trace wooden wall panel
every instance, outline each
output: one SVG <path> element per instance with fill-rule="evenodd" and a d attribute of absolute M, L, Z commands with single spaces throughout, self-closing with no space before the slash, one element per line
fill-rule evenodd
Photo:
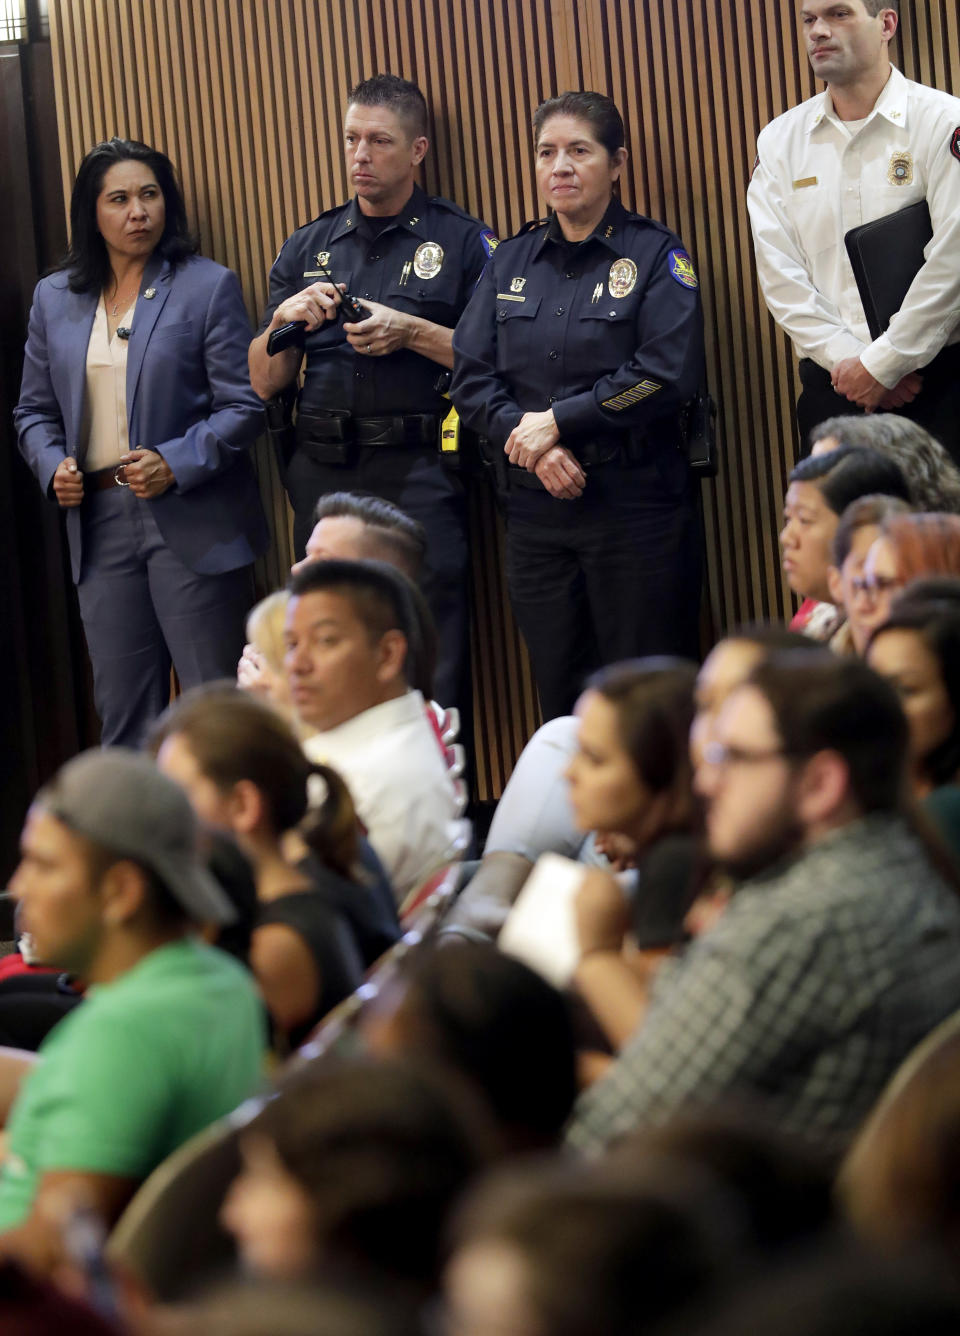
<path fill-rule="evenodd" d="M 625 116 L 631 159 L 623 187 L 624 201 L 677 229 L 698 262 L 706 314 L 710 381 L 720 404 L 724 459 L 721 477 L 704 488 L 708 556 L 707 609 L 711 635 L 748 618 L 785 615 L 790 598 L 780 577 L 776 538 L 784 475 L 794 457 L 795 368 L 791 350 L 768 316 L 757 289 L 744 197 L 762 124 L 815 91 L 797 30 L 795 0 L 768 0 L 752 7 L 734 0 L 354 0 L 49 0 L 65 197 L 78 161 L 92 142 L 118 132 L 156 143 L 177 162 L 204 251 L 240 273 L 252 321 L 264 303 L 268 268 L 281 242 L 294 228 L 345 196 L 347 181 L 339 145 L 344 94 L 360 78 L 386 68 L 417 80 L 433 110 L 433 146 L 425 168 L 425 187 L 455 199 L 506 237 L 537 212 L 528 126 L 537 101 L 567 88 L 594 87 L 613 95 Z M 500 562 L 498 521 L 490 497 L 477 494 L 473 503 L 478 788 L 481 797 L 497 797 L 519 748 L 537 721 L 528 665 L 509 612 Z M 956 0 L 905 5 L 896 57 L 907 75 L 960 94 L 960 22 Z M 272 459 L 261 445 L 256 464 L 277 540 L 258 572 L 263 589 L 281 582 L 291 556 L 287 508 Z"/>

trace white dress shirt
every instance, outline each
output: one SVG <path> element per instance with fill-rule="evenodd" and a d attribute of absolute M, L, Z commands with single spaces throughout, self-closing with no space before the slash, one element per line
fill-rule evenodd
<path fill-rule="evenodd" d="M 451 858 L 457 833 L 458 799 L 436 734 L 428 721 L 422 694 L 411 690 L 404 695 L 368 709 L 336 728 L 311 735 L 303 745 L 309 759 L 331 765 L 346 781 L 359 816 L 393 886 L 399 904 Z"/>
<path fill-rule="evenodd" d="M 758 138 L 758 159 L 747 193 L 761 287 L 769 310 L 793 342 L 797 353 L 830 370 L 841 360 L 856 356 L 879 382 L 891 389 L 903 376 L 928 364 L 946 344 L 960 340 L 960 137 L 960 98 L 910 81 L 894 68 L 870 115 L 860 123 L 838 119 L 828 90 L 783 114 L 765 127 Z M 923 265 L 886 333 L 872 341 L 844 243 L 844 234 L 852 228 L 896 212 L 926 197 L 934 227 Z"/>

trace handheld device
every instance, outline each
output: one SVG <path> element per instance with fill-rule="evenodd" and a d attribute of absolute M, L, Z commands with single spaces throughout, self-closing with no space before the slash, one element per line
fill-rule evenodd
<path fill-rule="evenodd" d="M 303 346 L 306 338 L 306 323 L 302 321 L 291 321 L 281 326 L 270 334 L 267 344 L 267 354 L 272 356 L 292 346 Z M 346 318 L 353 322 L 359 322 L 368 318 L 372 313 L 345 290 L 341 295 L 338 318 Z M 331 283 L 335 281 L 326 266 L 321 266 L 317 272 L 319 277 Z"/>

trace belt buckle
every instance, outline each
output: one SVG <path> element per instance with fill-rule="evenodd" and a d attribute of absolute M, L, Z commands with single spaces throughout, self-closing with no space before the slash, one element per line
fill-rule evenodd
<path fill-rule="evenodd" d="M 117 486 L 122 487 L 129 487 L 130 485 L 125 476 L 126 465 L 121 463 L 117 468 L 114 474 L 114 481 Z M 124 477 L 121 477 L 121 472 L 124 473 Z"/>

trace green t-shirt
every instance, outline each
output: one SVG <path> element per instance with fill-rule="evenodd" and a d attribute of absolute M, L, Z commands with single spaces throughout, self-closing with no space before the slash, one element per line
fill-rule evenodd
<path fill-rule="evenodd" d="M 85 1001 L 56 1026 L 39 1048 L 37 1064 L 24 1080 L 8 1121 L 8 1151 L 0 1169 L 0 1230 L 13 1227 L 28 1216 L 40 1177 L 48 1171 L 74 1170 L 141 1179 L 193 1134 L 230 1111 L 256 1090 L 263 1076 L 265 1026 L 262 1006 L 250 976 L 230 956 L 190 938 L 151 951 L 132 969 L 109 984 L 92 987 Z"/>

